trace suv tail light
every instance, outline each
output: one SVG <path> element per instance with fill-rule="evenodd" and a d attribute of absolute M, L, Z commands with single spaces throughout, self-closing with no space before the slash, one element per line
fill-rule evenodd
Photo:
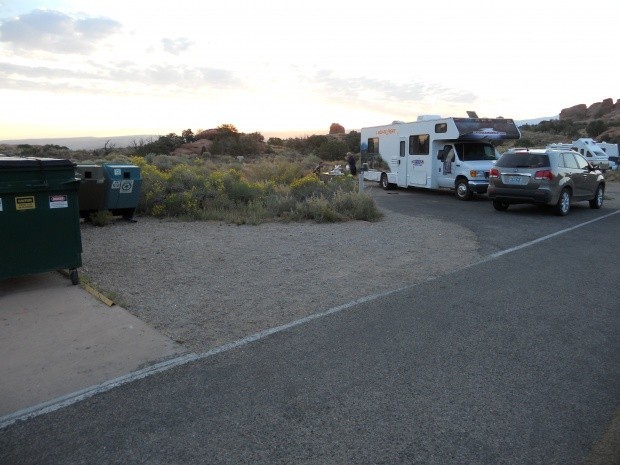
<path fill-rule="evenodd" d="M 541 171 L 536 171 L 534 177 L 537 180 L 549 180 L 549 181 L 553 180 L 553 175 L 551 171 L 549 170 L 539 170 Z"/>
<path fill-rule="evenodd" d="M 489 178 L 499 178 L 500 174 L 499 170 L 495 168 L 492 168 L 489 173 Z"/>

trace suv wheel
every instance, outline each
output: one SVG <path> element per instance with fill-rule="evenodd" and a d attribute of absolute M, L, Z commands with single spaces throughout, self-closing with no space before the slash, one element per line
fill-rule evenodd
<path fill-rule="evenodd" d="M 566 216 L 569 212 L 570 208 L 571 194 L 569 190 L 565 188 L 561 192 L 560 196 L 557 203 L 554 208 L 555 213 L 560 216 Z"/>
<path fill-rule="evenodd" d="M 602 185 L 598 185 L 595 195 L 593 199 L 589 201 L 589 204 L 592 209 L 598 209 L 602 207 L 604 198 L 604 189 Z"/>
<path fill-rule="evenodd" d="M 461 179 L 456 182 L 455 187 L 455 192 L 458 199 L 463 200 L 471 200 L 473 193 L 469 187 L 467 179 Z"/>

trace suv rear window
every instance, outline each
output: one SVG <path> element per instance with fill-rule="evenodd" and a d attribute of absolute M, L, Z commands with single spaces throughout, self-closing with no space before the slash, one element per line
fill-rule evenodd
<path fill-rule="evenodd" d="M 534 154 L 526 152 L 517 152 L 513 153 L 506 153 L 496 162 L 496 166 L 511 168 L 533 168 L 550 167 L 550 162 L 547 154 Z"/>

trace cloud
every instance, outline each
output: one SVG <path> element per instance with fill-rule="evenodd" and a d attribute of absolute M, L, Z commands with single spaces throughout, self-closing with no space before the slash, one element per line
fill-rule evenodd
<path fill-rule="evenodd" d="M 327 93 L 335 98 L 355 101 L 359 103 L 367 99 L 374 101 L 382 100 L 391 103 L 398 103 L 406 105 L 419 103 L 424 101 L 441 99 L 443 101 L 454 103 L 470 103 L 477 100 L 477 96 L 471 92 L 465 90 L 453 89 L 434 84 L 415 82 L 403 84 L 390 81 L 363 77 L 345 78 L 335 77 L 331 71 L 321 71 L 314 76 L 312 81 Z"/>
<path fill-rule="evenodd" d="M 37 9 L 21 16 L 3 21 L 0 25 L 0 42 L 5 42 L 18 51 L 30 51 L 39 50 L 56 53 L 73 53 L 82 54 L 91 51 L 99 41 L 115 33 L 121 29 L 121 24 L 111 19 L 101 17 L 97 18 L 74 18 L 58 11 L 44 10 Z"/>
<path fill-rule="evenodd" d="M 96 92 L 102 90 L 124 93 L 124 87 L 129 86 L 133 89 L 138 85 L 145 92 L 170 89 L 177 91 L 193 92 L 211 89 L 232 89 L 245 87 L 243 82 L 236 78 L 232 72 L 227 70 L 199 67 L 194 68 L 164 65 L 153 65 L 146 67 L 141 67 L 125 62 L 107 65 L 96 63 L 88 63 L 86 68 L 79 70 L 42 66 L 25 66 L 0 61 L 0 89 L 35 90 L 51 90 L 59 92 Z M 132 95 L 136 90 L 127 90 Z"/>
<path fill-rule="evenodd" d="M 165 38 L 161 40 L 164 51 L 165 51 L 174 55 L 177 55 L 189 49 L 194 43 L 186 38 L 177 38 L 175 39 Z"/>

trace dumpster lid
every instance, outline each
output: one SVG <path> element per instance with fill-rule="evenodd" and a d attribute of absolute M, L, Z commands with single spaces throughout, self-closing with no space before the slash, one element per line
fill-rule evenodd
<path fill-rule="evenodd" d="M 72 168 L 76 165 L 71 160 L 65 159 L 25 157 L 0 157 L 0 170 L 4 169 L 27 168 L 51 168 L 68 167 Z"/>

